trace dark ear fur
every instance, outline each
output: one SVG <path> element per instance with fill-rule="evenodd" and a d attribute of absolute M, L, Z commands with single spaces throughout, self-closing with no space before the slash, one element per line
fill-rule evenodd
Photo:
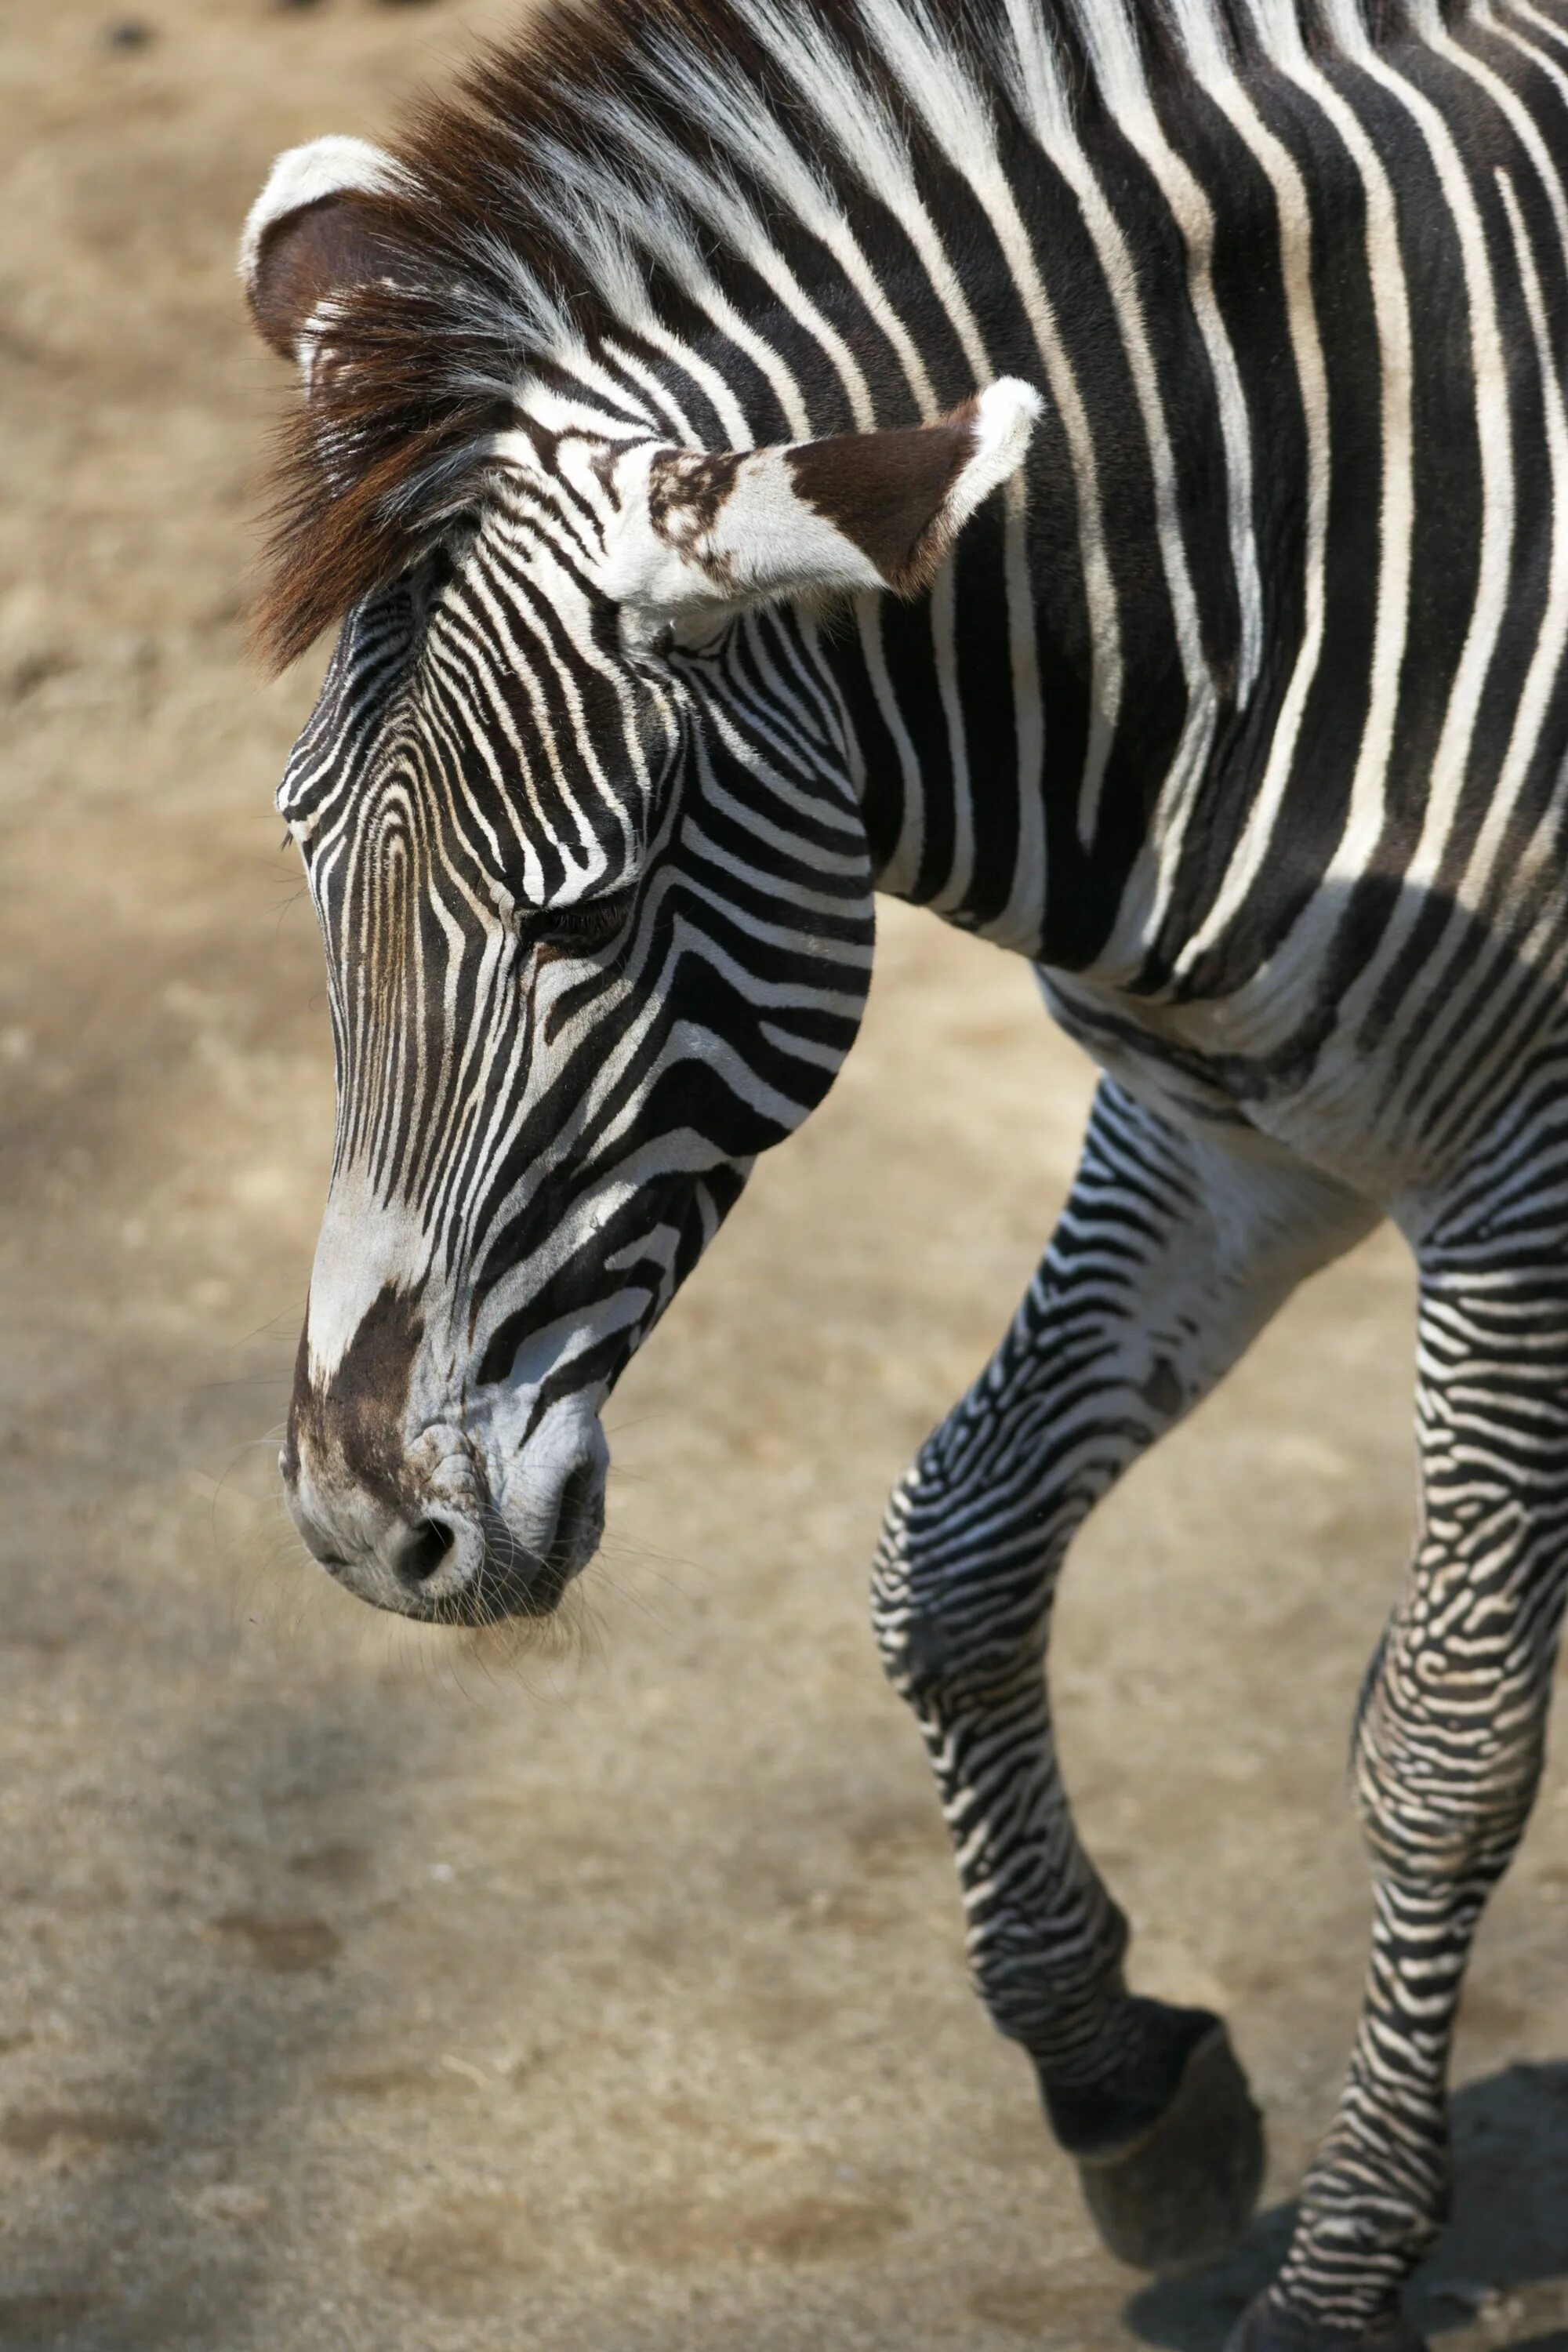
<path fill-rule="evenodd" d="M 356 286 L 397 274 L 397 251 L 375 227 L 365 198 L 348 192 L 324 195 L 269 224 L 259 241 L 247 289 L 252 315 L 262 338 L 283 357 L 296 358 L 302 328 L 326 299 Z"/>
<path fill-rule="evenodd" d="M 326 136 L 279 154 L 246 222 L 239 250 L 239 270 L 258 329 L 272 349 L 310 367 L 303 340 L 310 320 L 324 302 L 363 285 L 398 273 L 399 257 L 377 201 L 411 191 L 410 175 L 391 155 L 357 138 Z"/>
<path fill-rule="evenodd" d="M 835 436 L 791 447 L 787 459 L 798 494 L 857 545 L 896 593 L 908 596 L 928 583 L 949 543 L 936 527 L 948 495 L 974 450 L 976 404 L 972 399 L 939 422 L 921 427 Z"/>

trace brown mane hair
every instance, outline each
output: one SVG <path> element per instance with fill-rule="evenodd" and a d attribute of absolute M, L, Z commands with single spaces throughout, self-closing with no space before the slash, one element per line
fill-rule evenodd
<path fill-rule="evenodd" d="M 482 48 L 452 92 L 418 102 L 389 149 L 414 178 L 415 192 L 356 195 L 376 239 L 398 257 L 395 276 L 349 289 L 333 299 L 308 403 L 296 397 L 278 432 L 264 588 L 253 613 L 254 639 L 269 667 L 283 668 L 370 591 L 407 564 L 469 497 L 490 436 L 510 413 L 519 384 L 572 334 L 588 339 L 611 313 L 572 246 L 568 211 L 554 197 L 563 157 L 604 163 L 609 144 L 593 110 L 605 97 L 634 97 L 639 113 L 699 158 L 710 146 L 698 127 L 658 92 L 648 64 L 661 43 L 747 71 L 761 107 L 785 96 L 777 73 L 744 30 L 743 0 L 552 0 L 515 43 Z M 838 0 L 802 0 L 801 16 L 818 15 L 848 33 L 853 11 Z"/>

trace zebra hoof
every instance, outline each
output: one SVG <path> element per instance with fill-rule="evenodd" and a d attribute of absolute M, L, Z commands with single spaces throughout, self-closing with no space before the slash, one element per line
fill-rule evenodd
<path fill-rule="evenodd" d="M 1079 2158 L 1079 2175 L 1089 2209 L 1108 2252 L 1132 2267 L 1173 2276 L 1204 2267 L 1230 2252 L 1244 2234 L 1255 2209 L 1266 2165 L 1262 2121 L 1224 2024 L 1216 2020 L 1189 2055 L 1174 2096 L 1165 2112 L 1136 2139 L 1114 2150 Z M 1257 2352 L 1274 2351 L 1260 2338 Z"/>
<path fill-rule="evenodd" d="M 1277 2305 L 1267 2290 L 1250 2304 L 1226 2341 L 1225 2352 L 1428 2352 L 1427 2343 L 1397 2315 L 1356 2333 L 1324 2327 Z"/>

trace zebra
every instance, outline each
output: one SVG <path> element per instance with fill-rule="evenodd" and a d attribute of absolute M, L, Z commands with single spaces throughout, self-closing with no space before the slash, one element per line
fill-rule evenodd
<path fill-rule="evenodd" d="M 1128 1923 L 1078 1840 L 1055 1757 L 1045 1667 L 1054 1590 L 1074 1532 L 1121 1473 L 1210 1391 L 1296 1285 L 1390 1217 L 1416 1259 L 1419 1507 L 1413 1559 L 1356 1706 L 1351 1767 L 1375 1891 L 1367 1991 L 1338 2112 L 1307 2176 L 1283 2267 L 1237 2323 L 1229 2352 L 1411 2352 L 1401 2288 L 1440 2231 L 1449 2185 L 1445 2074 L 1468 1949 L 1532 1807 L 1568 1570 L 1568 0 L 570 0 L 484 55 L 387 148 L 329 137 L 279 157 L 245 229 L 240 267 L 258 330 L 297 369 L 259 636 L 279 666 L 335 626 L 336 649 L 279 793 L 324 933 L 340 1118 L 280 1469 L 303 1542 L 352 1593 L 435 1624 L 549 1613 L 599 1543 L 607 1461 L 600 1408 L 766 1151 L 823 1098 L 857 1033 L 882 891 L 1030 961 L 1051 1013 L 1101 1066 L 1079 1168 L 1053 1239 L 998 1350 L 896 1488 L 872 1573 L 876 1639 L 928 1748 L 956 1854 L 975 1985 L 995 2026 L 1020 2043 L 1111 2251 L 1156 2271 L 1212 2260 L 1246 2230 L 1262 2173 L 1262 2126 L 1222 2021 L 1131 1990 Z"/>

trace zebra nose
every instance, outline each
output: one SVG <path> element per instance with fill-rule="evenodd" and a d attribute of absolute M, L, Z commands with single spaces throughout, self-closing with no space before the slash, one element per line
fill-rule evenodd
<path fill-rule="evenodd" d="M 415 1519 L 383 1516 L 373 1535 L 362 1522 L 351 1529 L 330 1523 L 317 1496 L 309 1503 L 295 1490 L 289 1495 L 290 1511 L 302 1541 L 314 1559 L 349 1590 L 383 1606 L 399 1607 L 405 1601 L 430 1601 L 455 1595 L 468 1580 L 463 1572 L 459 1528 L 450 1521 L 426 1517 Z"/>

